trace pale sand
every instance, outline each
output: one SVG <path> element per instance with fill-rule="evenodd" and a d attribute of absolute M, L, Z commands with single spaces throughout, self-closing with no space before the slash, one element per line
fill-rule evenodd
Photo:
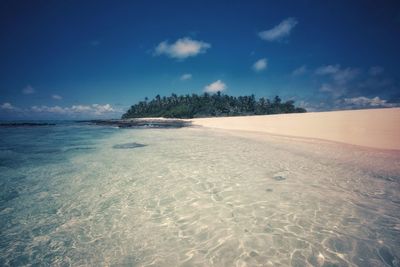
<path fill-rule="evenodd" d="M 382 149 L 391 149 L 400 150 L 400 108 L 390 108 L 386 109 L 376 109 L 326 112 L 319 112 L 296 114 L 267 115 L 255 116 L 226 117 L 191 119 L 193 125 L 228 130 L 235 130 L 261 132 L 280 135 L 291 136 L 306 138 L 320 139 L 373 148 Z"/>

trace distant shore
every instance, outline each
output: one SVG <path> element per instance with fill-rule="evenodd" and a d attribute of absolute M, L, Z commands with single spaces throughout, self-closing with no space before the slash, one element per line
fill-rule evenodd
<path fill-rule="evenodd" d="M 29 122 L 0 122 L 0 127 L 34 127 L 49 126 L 53 126 L 57 124 L 53 123 L 47 123 Z"/>
<path fill-rule="evenodd" d="M 233 131 L 244 131 L 305 138 L 325 140 L 378 149 L 400 150 L 400 108 L 387 108 L 385 109 L 372 109 L 320 112 L 298 113 L 290 114 L 268 115 L 237 116 L 231 117 L 218 117 L 187 119 L 161 118 L 143 118 L 112 120 L 100 120 L 80 121 L 101 125 L 113 126 L 123 128 L 178 128 L 192 126 L 198 126 L 217 129 Z"/>
<path fill-rule="evenodd" d="M 112 126 L 123 128 L 178 128 L 190 126 L 191 122 L 187 120 L 178 119 L 170 118 L 133 118 L 131 119 L 107 120 L 98 120 L 76 121 L 79 123 L 88 123 L 97 125 Z"/>
<path fill-rule="evenodd" d="M 259 132 L 272 134 L 325 140 L 361 146 L 379 149 L 387 149 L 400 150 L 400 108 L 389 108 L 385 109 L 373 109 L 323 112 L 292 114 L 269 115 L 253 116 L 227 117 L 206 118 L 192 119 L 190 120 L 194 126 L 199 126 L 218 129 L 244 131 Z"/>
<path fill-rule="evenodd" d="M 325 140 L 378 149 L 395 150 L 400 150 L 400 108 L 388 108 L 384 109 L 373 109 L 319 112 L 300 113 L 271 115 L 258 115 L 226 117 L 217 117 L 186 119 L 164 118 L 143 118 L 106 120 L 93 120 L 75 121 L 78 123 L 85 123 L 123 128 L 178 128 L 194 126 L 208 128 L 232 131 L 236 133 L 245 132 L 253 132 L 304 138 Z M 2 122 L 0 127 L 22 127 L 53 126 L 57 123 L 19 122 Z"/>

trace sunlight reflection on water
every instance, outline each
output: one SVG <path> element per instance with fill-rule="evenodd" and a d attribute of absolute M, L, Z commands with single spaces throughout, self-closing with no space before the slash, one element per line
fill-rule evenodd
<path fill-rule="evenodd" d="M 67 137 L 60 132 L 43 140 L 37 135 L 35 142 L 41 142 L 41 152 L 37 154 L 38 147 L 32 144 L 32 153 L 21 156 L 21 148 L 4 149 L 13 142 L 1 143 L 1 170 L 2 196 L 0 206 L 1 239 L 0 265 L 48 264 L 83 265 L 193 266 L 352 266 L 399 266 L 400 228 L 400 197 L 399 193 L 400 162 L 399 155 L 394 152 L 380 152 L 322 142 L 305 142 L 277 137 L 271 137 L 261 140 L 230 135 L 222 131 L 208 131 L 200 129 L 183 129 L 107 130 L 103 133 L 84 128 L 78 138 L 79 128 L 66 135 L 72 140 L 62 146 L 54 140 L 56 135 L 61 140 Z M 119 144 L 147 144 L 139 148 L 112 149 Z M 67 150 L 73 146 L 92 148 Z"/>

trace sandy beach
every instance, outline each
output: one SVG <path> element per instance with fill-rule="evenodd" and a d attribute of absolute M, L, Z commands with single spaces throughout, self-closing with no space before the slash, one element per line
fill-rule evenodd
<path fill-rule="evenodd" d="M 353 110 L 345 111 L 315 112 L 296 114 L 266 115 L 258 116 L 249 116 L 209 118 L 192 119 L 194 125 L 218 129 L 260 132 L 279 135 L 292 136 L 304 138 L 320 139 L 337 142 L 379 149 L 385 149 L 400 150 L 400 108 L 384 109 Z"/>

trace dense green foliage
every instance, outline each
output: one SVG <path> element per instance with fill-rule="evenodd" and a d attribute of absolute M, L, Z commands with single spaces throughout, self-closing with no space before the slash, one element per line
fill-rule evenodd
<path fill-rule="evenodd" d="M 277 95 L 272 102 L 269 99 L 261 98 L 257 100 L 254 95 L 248 96 L 242 96 L 236 97 L 218 93 L 212 95 L 207 93 L 200 95 L 194 94 L 177 96 L 175 93 L 168 97 L 161 97 L 158 95 L 153 99 L 149 101 L 146 99 L 132 106 L 122 117 L 124 119 L 128 118 L 151 117 L 184 118 L 208 117 L 217 116 L 228 116 L 251 115 L 277 114 L 284 113 L 296 113 L 307 112 L 302 108 L 295 108 L 293 100 L 283 102 Z"/>

